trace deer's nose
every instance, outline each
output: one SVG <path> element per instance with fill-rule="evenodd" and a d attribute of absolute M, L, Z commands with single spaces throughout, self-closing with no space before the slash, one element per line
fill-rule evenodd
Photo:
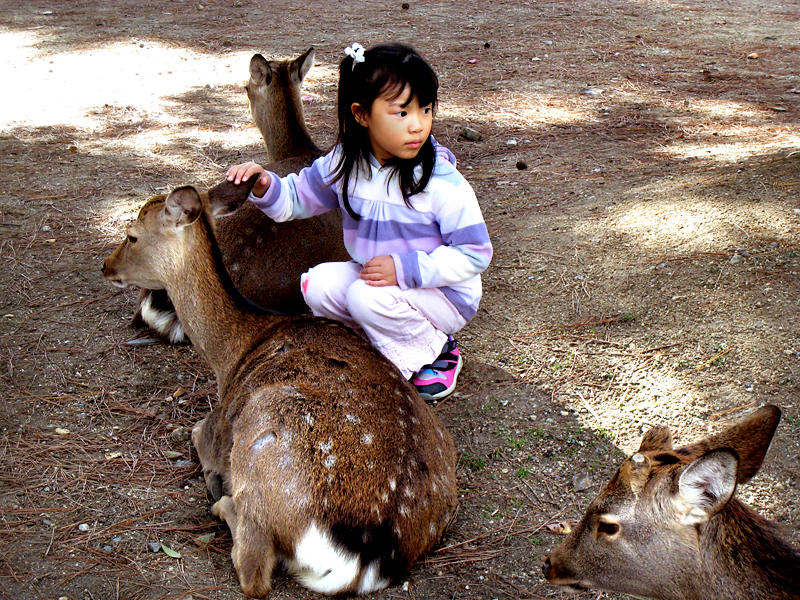
<path fill-rule="evenodd" d="M 551 568 L 551 563 L 549 557 L 547 557 L 544 562 L 542 566 L 542 571 L 545 578 L 549 580 Z"/>

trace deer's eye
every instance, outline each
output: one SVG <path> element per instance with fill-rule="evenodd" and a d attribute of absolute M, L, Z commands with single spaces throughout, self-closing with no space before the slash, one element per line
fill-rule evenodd
<path fill-rule="evenodd" d="M 598 534 L 603 534 L 609 536 L 614 536 L 619 532 L 620 528 L 619 524 L 613 522 L 603 521 L 598 521 L 597 528 Z"/>
<path fill-rule="evenodd" d="M 131 244 L 135 244 L 138 240 L 138 238 L 134 236 L 129 234 L 127 237 L 127 242 Z"/>

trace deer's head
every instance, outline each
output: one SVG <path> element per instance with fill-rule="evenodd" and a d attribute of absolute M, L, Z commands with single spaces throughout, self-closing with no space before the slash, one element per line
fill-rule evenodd
<path fill-rule="evenodd" d="M 580 522 L 564 541 L 546 560 L 543 570 L 550 582 L 573 590 L 597 588 L 657 598 L 683 597 L 681 591 L 694 586 L 699 570 L 699 539 L 708 523 L 732 501 L 737 484 L 748 481 L 760 468 L 780 417 L 780 410 L 766 405 L 747 419 L 719 434 L 674 450 L 669 429 L 665 427 L 652 428 L 644 437 L 638 451 L 623 463 L 607 486 L 591 504 Z"/>

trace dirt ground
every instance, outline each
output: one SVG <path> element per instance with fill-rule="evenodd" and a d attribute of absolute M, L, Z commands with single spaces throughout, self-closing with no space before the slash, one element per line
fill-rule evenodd
<path fill-rule="evenodd" d="M 541 577 L 541 557 L 562 540 L 547 527 L 578 516 L 652 423 L 669 423 L 679 442 L 694 440 L 767 401 L 785 412 L 763 470 L 738 492 L 800 546 L 800 319 L 800 28 L 800 4 L 739 0 L 675 1 L 438 0 L 309 2 L 238 0 L 5 1 L 0 2 L 0 74 L 6 91 L 0 101 L 0 429 L 0 597 L 19 599 L 224 599 L 241 597 L 229 556 L 230 534 L 213 518 L 187 430 L 208 411 L 216 393 L 209 371 L 189 346 L 130 345 L 145 334 L 129 327 L 137 291 L 114 291 L 101 277 L 100 267 L 147 196 L 186 183 L 209 187 L 233 162 L 267 157 L 242 87 L 252 53 L 291 58 L 314 45 L 317 59 L 305 87 L 306 118 L 319 145 L 330 145 L 335 134 L 335 68 L 347 44 L 408 41 L 429 59 L 441 77 L 441 104 L 433 132 L 454 154 L 478 194 L 495 248 L 480 312 L 458 337 L 466 359 L 458 393 L 434 408 L 454 436 L 459 453 L 460 510 L 440 549 L 411 571 L 405 583 L 374 598 L 503 599 L 563 597 Z M 317 596 L 280 576 L 273 598 L 307 599 Z M 465 126 L 483 134 L 476 142 L 462 136 Z M 618 597 L 592 591 L 585 598 Z"/>

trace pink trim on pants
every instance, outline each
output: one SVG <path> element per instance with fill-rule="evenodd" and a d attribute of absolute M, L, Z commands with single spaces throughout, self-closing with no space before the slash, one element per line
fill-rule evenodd
<path fill-rule="evenodd" d="M 374 346 L 399 369 L 404 377 L 409 378 L 423 366 L 432 363 L 441 352 L 448 335 L 461 329 L 467 321 L 438 288 L 416 288 L 403 290 L 398 286 L 370 286 L 358 277 L 362 266 L 354 262 L 336 262 L 317 265 L 301 276 L 301 288 L 306 302 L 314 315 L 330 318 L 344 323 L 358 331 L 362 331 Z"/>

